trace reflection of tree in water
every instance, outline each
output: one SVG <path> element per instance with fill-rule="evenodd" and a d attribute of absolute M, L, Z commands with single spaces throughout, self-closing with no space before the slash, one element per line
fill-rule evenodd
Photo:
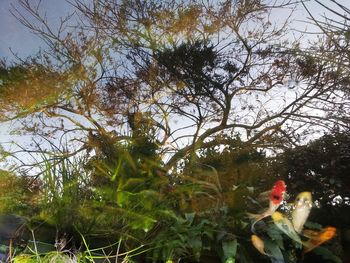
<path fill-rule="evenodd" d="M 160 250 L 146 256 L 157 260 L 176 259 L 187 256 L 192 260 L 200 258 L 205 249 L 226 260 L 233 257 L 232 252 L 239 241 L 238 259 L 249 262 L 252 246 L 247 241 L 247 209 L 258 195 L 257 191 L 267 190 L 277 176 L 272 174 L 274 162 L 265 156 L 265 149 L 275 153 L 282 169 L 277 172 L 288 179 L 288 190 L 293 194 L 314 187 L 316 199 L 332 213 L 340 213 L 345 207 L 331 206 L 321 189 L 327 189 L 326 196 L 348 196 L 346 172 L 348 161 L 347 137 L 327 137 L 306 146 L 301 146 L 306 138 L 322 131 L 330 133 L 349 128 L 347 90 L 349 79 L 343 66 L 329 56 L 325 60 L 322 52 L 329 54 L 337 45 L 321 41 L 305 52 L 298 41 L 284 41 L 290 25 L 288 19 L 280 25 L 274 24 L 270 17 L 281 8 L 294 6 L 288 1 L 277 2 L 274 6 L 260 1 L 222 1 L 216 2 L 190 1 L 93 1 L 91 5 L 78 0 L 73 2 L 76 13 L 64 20 L 58 30 L 52 29 L 38 7 L 28 0 L 18 0 L 25 11 L 13 10 L 20 22 L 40 36 L 47 44 L 47 50 L 25 60 L 0 64 L 0 116 L 2 120 L 16 120 L 23 124 L 23 130 L 40 138 L 30 149 L 25 147 L 10 156 L 21 163 L 16 169 L 28 178 L 28 170 L 36 167 L 41 171 L 28 181 L 31 186 L 36 183 L 40 191 L 32 201 L 37 209 L 31 210 L 31 215 L 56 227 L 60 235 L 69 235 L 82 243 L 80 233 L 87 234 L 91 241 L 105 241 L 107 246 L 115 236 L 123 238 L 122 250 L 126 251 L 145 243 Z M 24 153 L 34 156 L 34 164 L 23 162 L 20 156 Z M 346 217 L 340 217 L 339 226 L 347 221 Z M 285 85 L 293 82 L 299 84 L 294 87 Z M 36 21 L 28 20 L 27 13 Z M 73 20 L 76 26 L 70 27 Z"/>

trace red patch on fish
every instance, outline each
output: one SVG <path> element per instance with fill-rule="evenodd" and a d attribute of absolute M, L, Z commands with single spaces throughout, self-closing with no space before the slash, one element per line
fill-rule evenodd
<path fill-rule="evenodd" d="M 276 205 L 281 203 L 283 200 L 283 196 L 286 191 L 286 185 L 284 181 L 282 180 L 278 180 L 274 185 L 270 194 L 270 199 L 272 203 Z"/>

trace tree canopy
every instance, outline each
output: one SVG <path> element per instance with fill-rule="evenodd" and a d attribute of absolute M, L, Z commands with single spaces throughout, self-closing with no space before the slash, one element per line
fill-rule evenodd
<path fill-rule="evenodd" d="M 63 20 L 57 30 L 50 28 L 47 20 L 41 13 L 40 8 L 29 1 L 21 0 L 20 4 L 36 21 L 30 20 L 16 9 L 12 11 L 23 24 L 40 36 L 47 44 L 48 48 L 34 57 L 12 65 L 2 64 L 1 104 L 3 120 L 19 118 L 32 121 L 33 125 L 29 125 L 28 130 L 37 133 L 66 135 L 74 132 L 81 142 L 80 149 L 87 149 L 87 139 L 93 136 L 126 143 L 130 142 L 136 121 L 141 126 L 144 133 L 149 134 L 158 147 L 159 154 L 166 157 L 165 170 L 173 169 L 180 160 L 199 149 L 217 145 L 227 145 L 225 135 L 240 135 L 243 141 L 256 147 L 270 147 L 276 150 L 300 143 L 305 136 L 321 130 L 348 129 L 342 90 L 348 83 L 342 67 L 334 61 L 322 60 L 300 51 L 298 41 L 288 39 L 288 18 L 280 24 L 272 19 L 273 14 L 282 8 L 292 7 L 292 3 L 284 1 L 274 4 L 261 1 L 224 1 L 212 3 L 173 1 L 134 1 L 124 2 L 94 1 L 88 4 L 78 0 L 72 3 L 77 12 Z M 18 92 L 26 94 L 25 99 L 13 95 Z"/>

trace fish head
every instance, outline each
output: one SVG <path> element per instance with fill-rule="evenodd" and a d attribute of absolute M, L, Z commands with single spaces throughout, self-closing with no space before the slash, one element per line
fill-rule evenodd
<path fill-rule="evenodd" d="M 302 192 L 297 195 L 297 196 L 294 203 L 296 209 L 297 208 L 306 208 L 311 209 L 312 207 L 312 196 L 311 192 Z"/>
<path fill-rule="evenodd" d="M 274 185 L 270 193 L 270 203 L 271 201 L 273 205 L 278 205 L 283 201 L 285 193 L 286 193 L 286 185 L 284 181 L 282 180 L 278 180 Z"/>

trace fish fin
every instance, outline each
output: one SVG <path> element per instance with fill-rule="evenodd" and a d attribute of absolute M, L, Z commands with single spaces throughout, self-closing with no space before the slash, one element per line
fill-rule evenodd
<path fill-rule="evenodd" d="M 316 237 L 320 232 L 320 231 L 313 230 L 309 229 L 305 229 L 302 231 L 302 235 L 307 238 L 311 239 Z"/>
<path fill-rule="evenodd" d="M 258 199 L 262 201 L 268 201 L 271 193 L 271 190 L 270 190 L 263 192 L 258 195 Z"/>
<path fill-rule="evenodd" d="M 317 232 L 318 231 L 313 231 L 317 234 L 313 233 L 314 236 L 305 242 L 304 243 L 304 249 L 303 253 L 307 253 L 311 251 L 322 244 L 328 241 L 334 237 L 336 233 L 336 228 L 332 227 L 326 227 L 322 230 Z"/>

